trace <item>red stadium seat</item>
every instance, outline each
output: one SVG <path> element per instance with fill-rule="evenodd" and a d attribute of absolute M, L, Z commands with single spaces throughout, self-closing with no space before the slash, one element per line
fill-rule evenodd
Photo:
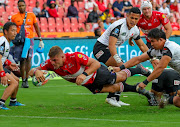
<path fill-rule="evenodd" d="M 47 25 L 41 24 L 41 28 L 40 26 L 41 30 L 41 32 L 48 32 L 48 30 Z"/>
<path fill-rule="evenodd" d="M 79 10 L 79 12 L 84 12 L 85 5 L 84 2 L 78 2 Z"/>
<path fill-rule="evenodd" d="M 78 32 L 78 25 L 73 23 L 71 23 L 71 28 L 72 32 Z"/>
<path fill-rule="evenodd" d="M 11 12 L 13 12 L 13 8 L 10 6 L 6 6 L 6 15 L 10 15 Z"/>
<path fill-rule="evenodd" d="M 54 24 L 55 26 L 55 19 L 53 17 L 49 17 L 48 20 L 49 25 L 50 24 Z"/>
<path fill-rule="evenodd" d="M 85 31 L 85 27 L 84 23 L 79 23 L 78 27 L 80 28 L 78 29 L 83 28 Z"/>
<path fill-rule="evenodd" d="M 66 24 L 70 26 L 70 19 L 66 17 L 64 19 L 63 17 L 64 24 Z"/>
<path fill-rule="evenodd" d="M 88 18 L 89 12 L 86 12 L 85 16 L 86 20 Z"/>
<path fill-rule="evenodd" d="M 48 24 L 49 30 L 49 32 L 56 32 L 55 28 L 55 24 Z"/>
<path fill-rule="evenodd" d="M 47 25 L 48 23 L 47 24 L 47 19 L 43 17 L 40 18 L 40 23 L 43 24 Z"/>
<path fill-rule="evenodd" d="M 64 31 L 67 32 L 71 32 L 70 25 L 71 24 L 65 24 L 63 25 L 64 27 Z"/>
<path fill-rule="evenodd" d="M 85 22 L 86 19 L 85 16 L 84 12 L 79 12 L 79 18 L 81 22 Z"/>
<path fill-rule="evenodd" d="M 0 12 L 2 12 L 0 13 L 5 12 L 4 7 L 5 6 L 0 6 Z"/>
<path fill-rule="evenodd" d="M 77 19 L 78 18 L 72 17 L 71 19 L 71 23 L 78 25 L 76 24 L 78 24 Z"/>
<path fill-rule="evenodd" d="M 27 8 L 28 13 L 29 12 L 33 12 L 33 7 L 29 6 Z"/>
<path fill-rule="evenodd" d="M 58 13 L 59 17 L 62 17 L 60 18 L 64 17 L 64 15 L 65 13 L 63 8 L 61 7 L 58 8 Z"/>
<path fill-rule="evenodd" d="M 62 25 L 63 27 L 63 22 L 61 18 L 56 18 L 56 24 L 58 25 Z"/>
<path fill-rule="evenodd" d="M 56 31 L 59 32 L 64 32 L 63 28 L 63 24 L 57 24 L 56 22 Z"/>
<path fill-rule="evenodd" d="M 75 0 L 74 5 L 79 12 L 79 8 L 77 2 Z"/>
<path fill-rule="evenodd" d="M 19 11 L 16 5 L 15 7 L 14 5 L 13 10 L 15 13 L 18 13 Z"/>

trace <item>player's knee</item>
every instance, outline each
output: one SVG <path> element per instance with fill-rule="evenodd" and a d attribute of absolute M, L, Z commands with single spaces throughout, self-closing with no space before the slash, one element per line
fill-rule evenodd
<path fill-rule="evenodd" d="M 176 107 L 180 107 L 180 97 L 176 96 L 173 98 L 173 103 Z"/>
<path fill-rule="evenodd" d="M 127 79 L 127 75 L 125 74 L 121 74 L 121 81 L 125 81 Z"/>

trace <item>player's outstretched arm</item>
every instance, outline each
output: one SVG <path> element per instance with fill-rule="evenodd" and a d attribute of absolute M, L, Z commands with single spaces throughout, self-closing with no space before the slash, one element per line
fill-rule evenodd
<path fill-rule="evenodd" d="M 40 66 L 39 67 L 33 68 L 29 71 L 29 74 L 31 77 L 35 75 L 34 72 L 38 70 L 42 70 Z"/>
<path fill-rule="evenodd" d="M 135 41 L 138 46 L 143 53 L 148 51 L 149 50 L 147 46 L 143 41 L 141 38 L 137 40 L 135 40 Z"/>
<path fill-rule="evenodd" d="M 122 65 L 120 68 L 122 68 L 121 71 L 123 69 L 132 67 L 136 65 L 149 59 L 150 59 L 150 58 L 146 52 L 141 55 L 136 57 L 134 57 Z M 124 68 L 121 67 L 124 66 Z"/>
<path fill-rule="evenodd" d="M 141 89 L 145 88 L 148 83 L 160 76 L 164 69 L 165 68 L 167 67 L 169 62 L 170 62 L 171 58 L 171 57 L 164 55 L 166 56 L 163 56 L 159 62 L 159 63 L 152 73 L 148 76 L 148 78 L 139 84 L 139 87 L 143 88 Z"/>

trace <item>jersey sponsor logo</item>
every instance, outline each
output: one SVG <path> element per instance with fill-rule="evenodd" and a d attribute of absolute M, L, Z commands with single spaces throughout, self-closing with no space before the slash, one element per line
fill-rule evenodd
<path fill-rule="evenodd" d="M 174 85 L 179 85 L 180 83 L 180 81 L 176 80 L 174 80 Z"/>
<path fill-rule="evenodd" d="M 152 26 L 152 24 L 150 23 L 148 23 L 148 26 Z"/>
<path fill-rule="evenodd" d="M 2 52 L 2 54 L 4 50 L 4 46 L 1 46 L 0 48 L 0 52 Z"/>
<path fill-rule="evenodd" d="M 78 57 L 81 58 L 83 57 L 82 54 L 78 54 Z"/>
<path fill-rule="evenodd" d="M 124 32 L 120 35 L 125 36 L 126 34 L 126 32 Z"/>
<path fill-rule="evenodd" d="M 139 23 L 142 25 L 143 25 L 147 24 L 144 22 Z"/>
<path fill-rule="evenodd" d="M 166 18 L 166 17 L 163 13 L 162 18 Z"/>
<path fill-rule="evenodd" d="M 97 59 L 98 59 L 105 53 L 101 50 L 95 55 Z"/>
<path fill-rule="evenodd" d="M 74 65 L 71 63 L 69 63 L 68 66 L 70 68 L 72 68 Z"/>
<path fill-rule="evenodd" d="M 6 49 L 6 52 L 9 52 L 9 49 Z"/>
<path fill-rule="evenodd" d="M 41 62 L 41 67 L 45 66 L 45 65 L 49 63 L 44 62 L 42 64 Z"/>
<path fill-rule="evenodd" d="M 119 29 L 117 27 L 114 31 L 114 33 L 118 34 L 119 33 Z"/>
<path fill-rule="evenodd" d="M 164 47 L 163 51 L 164 50 L 168 50 L 168 49 Z"/>
<path fill-rule="evenodd" d="M 158 79 L 155 79 L 151 82 L 154 83 L 158 83 Z"/>

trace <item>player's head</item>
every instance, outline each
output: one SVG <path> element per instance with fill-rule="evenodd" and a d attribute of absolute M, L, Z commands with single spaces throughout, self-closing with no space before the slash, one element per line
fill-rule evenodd
<path fill-rule="evenodd" d="M 162 49 L 164 46 L 164 44 L 166 40 L 166 35 L 164 31 L 160 29 L 156 28 L 154 29 L 153 29 L 148 33 L 148 37 L 151 42 L 152 47 L 155 49 Z"/>
<path fill-rule="evenodd" d="M 19 0 L 18 3 L 18 8 L 20 13 L 25 13 L 26 11 L 26 5 L 24 0 Z"/>
<path fill-rule="evenodd" d="M 14 40 L 17 34 L 17 28 L 15 23 L 11 22 L 9 22 L 5 23 L 5 25 L 3 27 L 3 31 L 4 35 L 8 41 Z"/>
<path fill-rule="evenodd" d="M 62 66 L 63 66 L 63 65 L 65 61 L 65 56 L 62 50 L 59 46 L 54 46 L 50 49 L 49 54 L 49 55 L 51 62 L 51 63 L 54 67 L 56 69 Z"/>
<path fill-rule="evenodd" d="M 130 9 L 127 15 L 127 25 L 129 29 L 130 29 L 135 26 L 138 22 L 140 18 L 141 12 L 139 9 L 140 8 L 134 7 Z"/>
<path fill-rule="evenodd" d="M 151 17 L 152 13 L 152 5 L 150 1 L 143 1 L 141 5 L 141 9 L 144 16 L 147 17 Z"/>

